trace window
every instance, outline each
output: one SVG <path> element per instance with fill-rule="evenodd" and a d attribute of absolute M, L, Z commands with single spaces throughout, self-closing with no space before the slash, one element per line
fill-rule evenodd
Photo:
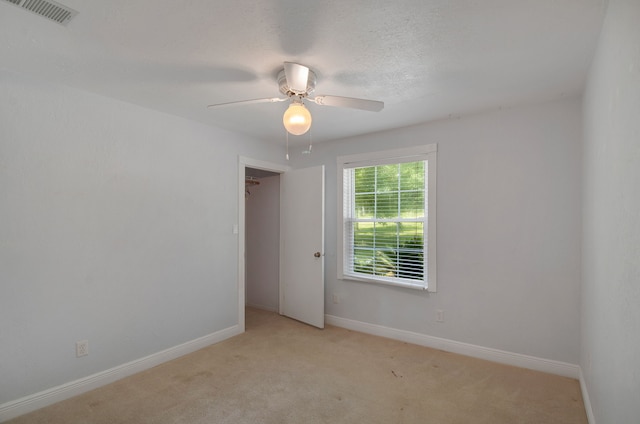
<path fill-rule="evenodd" d="M 436 158 L 437 144 L 420 147 L 338 157 L 338 213 L 342 218 L 338 238 L 338 278 L 372 282 L 435 291 L 436 286 L 435 251 L 435 202 Z"/>

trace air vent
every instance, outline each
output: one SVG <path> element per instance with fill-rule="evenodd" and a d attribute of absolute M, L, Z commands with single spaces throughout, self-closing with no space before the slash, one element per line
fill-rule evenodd
<path fill-rule="evenodd" d="M 78 12 L 68 7 L 51 0 L 2 0 L 8 3 L 12 4 L 48 19 L 63 25 L 66 25 Z"/>

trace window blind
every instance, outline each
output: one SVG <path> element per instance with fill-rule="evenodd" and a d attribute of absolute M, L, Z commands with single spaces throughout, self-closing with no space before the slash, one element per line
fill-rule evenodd
<path fill-rule="evenodd" d="M 370 166 L 352 166 L 343 170 L 344 274 L 353 277 L 361 277 L 413 287 L 425 287 L 428 261 L 426 260 L 427 240 L 426 236 L 428 212 L 428 195 L 427 190 L 428 160 L 410 161 L 404 158 L 393 163 L 381 163 Z"/>

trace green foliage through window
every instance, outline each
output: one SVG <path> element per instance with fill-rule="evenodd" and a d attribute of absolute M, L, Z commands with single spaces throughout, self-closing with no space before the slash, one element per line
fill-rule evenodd
<path fill-rule="evenodd" d="M 349 177 L 349 193 L 347 229 L 352 241 L 352 251 L 349 257 L 349 268 L 355 273 L 413 280 L 424 280 L 424 244 L 426 200 L 426 161 L 345 169 L 345 179 Z"/>

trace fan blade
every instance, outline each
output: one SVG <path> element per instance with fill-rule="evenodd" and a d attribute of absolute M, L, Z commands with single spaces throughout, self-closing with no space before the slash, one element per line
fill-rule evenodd
<path fill-rule="evenodd" d="M 342 107 L 378 112 L 384 108 L 384 102 L 378 101 L 346 97 L 327 95 L 322 95 L 306 99 L 314 102 L 319 105 Z"/>
<path fill-rule="evenodd" d="M 297 94 L 302 94 L 306 93 L 307 89 L 309 74 L 309 68 L 305 66 L 295 63 L 289 62 L 285 62 L 284 67 L 285 75 L 289 89 L 293 92 Z"/>
<path fill-rule="evenodd" d="M 245 105 L 249 104 L 268 103 L 282 102 L 290 99 L 286 98 L 275 98 L 266 98 L 247 100 L 230 102 L 208 105 L 207 108 L 213 108 L 231 106 Z"/>

